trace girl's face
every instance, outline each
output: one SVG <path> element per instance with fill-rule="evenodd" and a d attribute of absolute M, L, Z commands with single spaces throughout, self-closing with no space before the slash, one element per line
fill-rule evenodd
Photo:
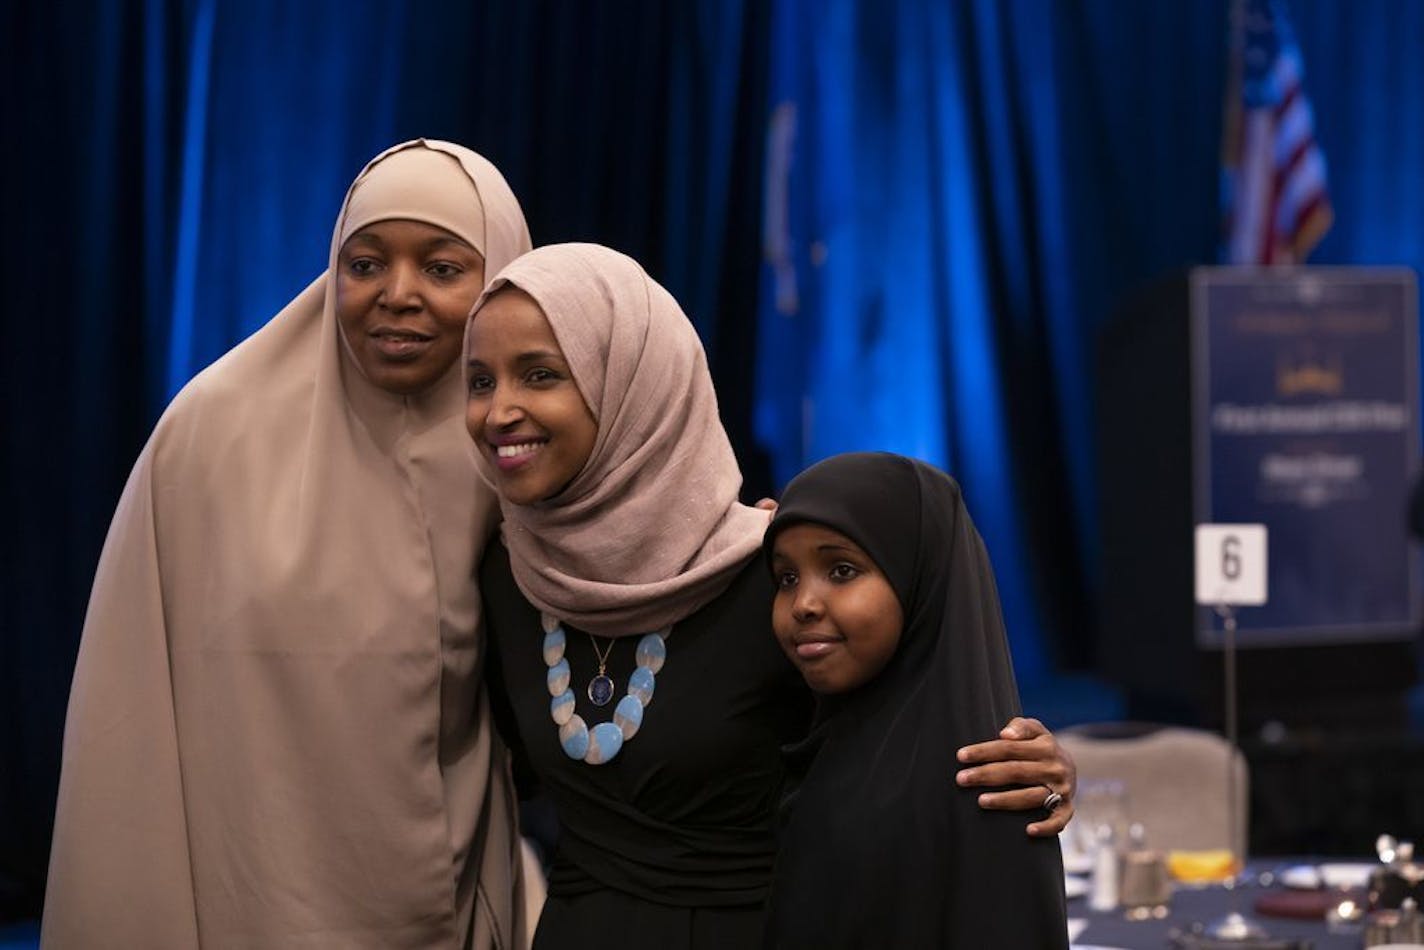
<path fill-rule="evenodd" d="M 339 252 L 335 285 L 335 304 L 338 321 L 349 347 L 364 374 L 378 387 L 401 396 L 422 392 L 444 376 L 460 356 L 466 318 L 484 285 L 483 258 L 470 244 L 442 228 L 411 220 L 386 220 L 369 225 L 347 238 Z"/>
<path fill-rule="evenodd" d="M 488 300 L 470 325 L 468 359 L 469 391 L 466 422 L 472 438 L 494 468 L 499 495 L 514 504 L 527 505 L 555 496 L 577 476 L 589 458 L 597 436 L 597 424 L 576 385 L 571 372 L 544 313 L 534 300 L 522 291 L 508 287 Z"/>
<path fill-rule="evenodd" d="M 808 523 L 791 526 L 777 534 L 772 553 L 772 568 L 777 587 L 773 608 L 773 627 L 780 646 L 814 691 L 825 694 L 846 692 L 865 684 L 883 670 L 899 645 L 904 615 L 897 595 L 874 561 L 848 537 L 825 526 Z"/>

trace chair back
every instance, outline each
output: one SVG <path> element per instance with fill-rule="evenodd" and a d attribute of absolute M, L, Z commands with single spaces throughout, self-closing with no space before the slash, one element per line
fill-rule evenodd
<path fill-rule="evenodd" d="M 1060 744 L 1074 757 L 1079 783 L 1076 818 L 1070 826 L 1082 823 L 1079 835 L 1092 833 L 1104 816 L 1092 814 L 1115 796 L 1103 793 L 1108 783 L 1120 783 L 1122 816 L 1126 823 L 1142 822 L 1148 846 L 1159 850 L 1205 850 L 1231 847 L 1240 860 L 1245 857 L 1249 780 L 1245 757 L 1215 733 L 1179 727 L 1117 722 L 1069 727 L 1057 733 Z M 1228 762 L 1236 771 L 1237 822 L 1232 830 L 1228 804 Z"/>

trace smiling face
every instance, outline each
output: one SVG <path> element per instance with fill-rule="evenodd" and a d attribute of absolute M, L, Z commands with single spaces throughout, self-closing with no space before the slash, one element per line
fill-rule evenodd
<path fill-rule="evenodd" d="M 582 470 L 592 451 L 599 430 L 592 413 L 586 405 L 544 313 L 530 295 L 512 287 L 501 290 L 486 302 L 470 325 L 468 347 L 469 392 L 466 422 L 471 436 L 495 470 L 496 488 L 505 500 L 525 506 L 558 495 Z"/>
<path fill-rule="evenodd" d="M 772 569 L 777 588 L 773 605 L 773 628 L 780 646 L 814 691 L 825 694 L 846 692 L 865 684 L 884 669 L 898 646 L 903 625 L 902 605 L 886 577 L 865 551 L 843 534 L 812 522 L 785 527 L 775 538 L 772 554 Z"/>
<path fill-rule="evenodd" d="M 338 255 L 335 294 L 337 318 L 350 350 L 364 374 L 379 388 L 398 395 L 416 394 L 430 387 L 445 374 L 460 356 L 466 318 L 484 286 L 483 257 L 466 242 L 443 228 L 411 220 L 385 220 L 367 226 L 348 237 Z"/>

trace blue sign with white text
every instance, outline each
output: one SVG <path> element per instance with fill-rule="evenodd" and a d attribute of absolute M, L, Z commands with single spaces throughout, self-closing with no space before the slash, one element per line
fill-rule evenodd
<path fill-rule="evenodd" d="M 1238 642 L 1245 647 L 1413 638 L 1419 626 L 1418 572 L 1406 522 L 1409 494 L 1420 467 L 1416 288 L 1413 272 L 1396 269 L 1295 269 L 1202 268 L 1192 272 L 1194 507 L 1195 523 L 1262 523 L 1268 530 L 1268 602 L 1239 611 Z M 1221 620 L 1205 609 L 1199 611 L 1197 640 L 1204 646 L 1220 645 Z"/>

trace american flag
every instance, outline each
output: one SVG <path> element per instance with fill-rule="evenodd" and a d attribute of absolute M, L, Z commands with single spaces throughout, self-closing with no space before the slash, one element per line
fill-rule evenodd
<path fill-rule="evenodd" d="M 1303 59 L 1286 15 L 1284 0 L 1234 0 L 1232 12 L 1232 45 L 1223 141 L 1224 258 L 1228 264 L 1300 264 L 1329 228 L 1334 218 L 1327 190 L 1325 161 L 1314 135 L 1314 115 L 1303 89 Z"/>

